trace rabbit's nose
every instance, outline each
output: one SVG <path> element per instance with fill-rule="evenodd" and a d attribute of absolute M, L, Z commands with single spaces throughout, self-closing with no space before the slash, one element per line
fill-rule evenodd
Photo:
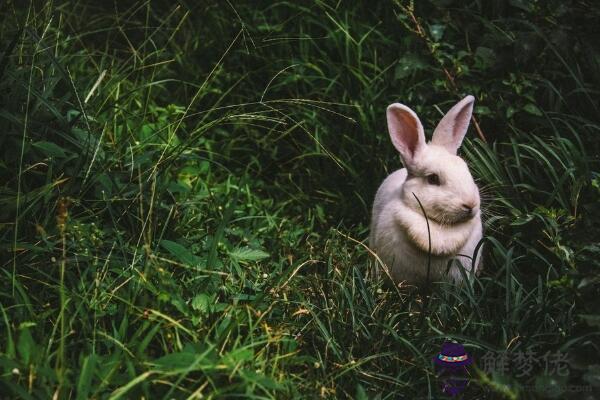
<path fill-rule="evenodd" d="M 462 204 L 462 208 L 465 213 L 471 213 L 474 207 L 470 204 Z"/>

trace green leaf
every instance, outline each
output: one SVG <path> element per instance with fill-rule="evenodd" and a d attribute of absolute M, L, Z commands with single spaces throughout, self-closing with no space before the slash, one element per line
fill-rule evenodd
<path fill-rule="evenodd" d="M 477 116 L 478 115 L 482 115 L 488 116 L 493 114 L 490 108 L 486 106 L 478 106 L 475 108 Z"/>
<path fill-rule="evenodd" d="M 35 322 L 31 321 L 25 321 L 21 323 L 20 323 L 18 327 L 19 330 L 22 330 L 28 328 L 33 327 L 37 325 Z"/>
<path fill-rule="evenodd" d="M 209 310 L 211 299 L 207 294 L 202 293 L 197 295 L 193 298 L 191 305 L 194 310 L 200 311 L 206 314 Z"/>
<path fill-rule="evenodd" d="M 197 266 L 201 262 L 200 258 L 194 255 L 182 245 L 178 243 L 168 240 L 162 240 L 160 243 L 163 248 L 165 249 L 179 261 L 184 264 L 193 266 Z"/>
<path fill-rule="evenodd" d="M 264 375 L 250 370 L 241 370 L 240 375 L 246 380 L 254 383 L 266 389 L 277 390 L 281 389 L 282 385 L 270 377 Z"/>
<path fill-rule="evenodd" d="M 191 188 L 193 185 L 195 180 L 202 174 L 202 170 L 198 167 L 194 166 L 186 166 L 179 171 L 178 176 L 178 182 L 188 188 Z"/>
<path fill-rule="evenodd" d="M 537 116 L 542 116 L 543 114 L 541 110 L 535 105 L 531 103 L 527 103 L 523 108 L 524 110 L 530 114 Z"/>
<path fill-rule="evenodd" d="M 2 320 L 4 324 L 5 328 L 5 335 L 6 348 L 4 353 L 11 358 L 14 358 L 16 354 L 15 350 L 15 346 L 12 334 L 12 329 L 10 328 L 10 324 L 5 309 L 0 302 L 0 311 L 2 314 Z"/>
<path fill-rule="evenodd" d="M 365 390 L 363 386 L 359 383 L 356 387 L 356 392 L 355 399 L 358 400 L 368 400 L 368 397 Z"/>
<path fill-rule="evenodd" d="M 264 251 L 259 249 L 253 249 L 246 247 L 242 248 L 237 248 L 230 252 L 229 255 L 239 261 L 258 261 L 269 257 L 270 255 Z"/>
<path fill-rule="evenodd" d="M 36 349 L 35 348 L 35 343 L 28 328 L 24 328 L 20 333 L 17 345 L 17 349 L 23 364 L 28 365 L 30 364 L 32 354 L 35 354 Z"/>
<path fill-rule="evenodd" d="M 40 141 L 32 144 L 33 147 L 39 150 L 43 153 L 48 156 L 59 158 L 65 158 L 66 156 L 64 149 L 54 143 L 46 141 Z"/>
<path fill-rule="evenodd" d="M 188 314 L 189 310 L 186 303 L 181 298 L 178 294 L 173 294 L 170 298 L 170 303 L 177 308 L 178 311 L 185 315 Z"/>
<path fill-rule="evenodd" d="M 446 26 L 442 24 L 434 24 L 430 25 L 430 32 L 433 39 L 433 40 L 437 42 L 441 40 L 444 34 L 444 32 L 446 28 Z"/>
<path fill-rule="evenodd" d="M 509 106 L 506 111 L 506 118 L 508 119 L 512 118 L 512 117 L 517 111 L 517 109 L 515 107 L 511 106 Z"/>
<path fill-rule="evenodd" d="M 198 369 L 203 365 L 197 361 L 201 359 L 205 358 L 205 354 L 199 354 L 189 349 L 183 351 L 169 354 L 168 354 L 158 359 L 153 361 L 153 363 L 159 370 L 168 371 L 187 369 L 193 366 L 193 369 Z"/>
<path fill-rule="evenodd" d="M 427 65 L 421 58 L 413 54 L 407 54 L 398 60 L 397 64 L 395 68 L 394 75 L 395 79 L 403 79 L 410 76 L 417 71 L 425 69 Z"/>
<path fill-rule="evenodd" d="M 88 399 L 91 386 L 92 379 L 94 371 L 96 367 L 96 361 L 98 357 L 94 354 L 90 354 L 84 358 L 83 363 L 77 384 L 77 399 Z"/>
<path fill-rule="evenodd" d="M 252 360 L 254 357 L 254 352 L 252 348 L 240 348 L 232 351 L 224 356 L 224 361 L 232 366 L 236 366 L 237 364 Z"/>
<path fill-rule="evenodd" d="M 156 124 L 152 123 L 149 123 L 142 126 L 139 133 L 139 140 L 143 142 L 148 141 L 153 138 L 156 134 L 155 133 L 157 129 Z"/>

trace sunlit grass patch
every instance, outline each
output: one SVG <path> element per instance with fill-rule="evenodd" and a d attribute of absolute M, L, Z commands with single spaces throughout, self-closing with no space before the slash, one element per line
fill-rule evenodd
<path fill-rule="evenodd" d="M 569 382 L 597 390 L 598 314 L 598 206 L 600 180 L 598 171 L 597 56 L 589 26 L 597 10 L 523 3 L 480 9 L 440 2 L 401 7 L 397 3 L 370 5 L 321 2 L 248 4 L 135 2 L 110 4 L 86 2 L 9 3 L 0 6 L 0 274 L 0 393 L 12 398 L 375 398 L 442 398 L 431 361 L 445 339 L 460 341 L 477 360 L 487 352 L 562 352 L 569 355 Z M 385 130 L 384 109 L 390 102 L 403 101 L 424 116 L 427 129 L 457 96 L 468 93 L 477 96 L 475 113 L 487 143 L 471 131 L 462 152 L 482 190 L 487 239 L 483 275 L 459 287 L 436 281 L 426 293 L 392 287 L 374 273 L 379 262 L 365 245 L 373 193 L 386 174 L 401 166 Z M 546 393 L 527 389 L 549 380 L 541 368 L 526 377 L 488 373 L 478 364 L 468 390 L 473 398 L 532 398 Z M 549 389 L 553 396 L 567 396 L 557 384 Z M 565 45 L 562 34 L 573 38 L 573 45 Z"/>

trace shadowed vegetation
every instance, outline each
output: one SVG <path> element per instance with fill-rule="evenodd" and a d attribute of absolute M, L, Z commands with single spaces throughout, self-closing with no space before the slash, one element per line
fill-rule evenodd
<path fill-rule="evenodd" d="M 592 1 L 548 1 L 504 0 L 459 2 L 450 0 L 361 2 L 180 2 L 147 1 L 7 1 L 0 6 L 0 398 L 166 398 L 310 398 L 398 399 L 443 398 L 431 360 L 445 340 L 458 340 L 476 360 L 465 399 L 599 398 L 600 311 L 600 208 L 600 103 L 600 7 Z M 377 261 L 366 245 L 371 201 L 383 178 L 401 165 L 385 127 L 385 107 L 394 101 L 408 104 L 422 119 L 428 136 L 441 115 L 466 93 L 475 95 L 475 119 L 461 151 L 481 188 L 485 214 L 486 250 L 483 274 L 460 288 L 441 282 L 432 284 L 429 300 L 374 279 Z M 514 360 L 504 371 L 483 364 L 486 353 Z M 533 368 L 524 375 L 512 355 L 533 353 Z M 548 358 L 564 356 L 560 371 Z"/>

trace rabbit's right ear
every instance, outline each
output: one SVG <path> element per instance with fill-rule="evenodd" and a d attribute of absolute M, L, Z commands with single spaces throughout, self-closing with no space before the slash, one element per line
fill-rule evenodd
<path fill-rule="evenodd" d="M 387 120 L 388 130 L 393 144 L 400 153 L 404 165 L 409 169 L 413 164 L 416 156 L 425 146 L 425 139 L 423 127 L 418 117 L 411 109 L 400 103 L 395 103 L 388 106 L 387 111 Z"/>

